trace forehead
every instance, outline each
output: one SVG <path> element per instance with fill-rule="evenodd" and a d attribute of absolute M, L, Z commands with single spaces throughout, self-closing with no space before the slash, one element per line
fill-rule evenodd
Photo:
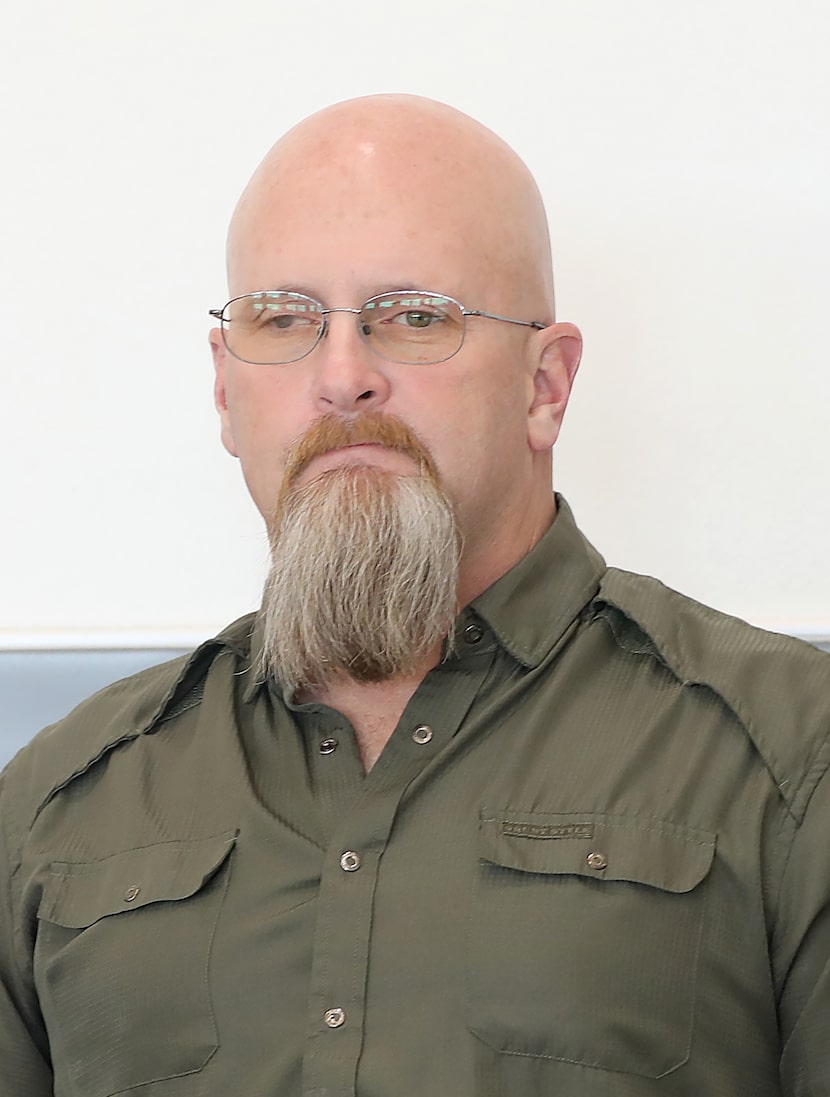
<path fill-rule="evenodd" d="M 370 291 L 381 286 L 418 285 L 455 294 L 477 292 L 515 275 L 526 217 L 515 165 L 477 139 L 443 133 L 424 125 L 400 126 L 400 131 L 380 137 L 361 132 L 344 135 L 330 128 L 287 138 L 267 157 L 237 207 L 229 240 L 229 274 L 233 292 L 245 292 L 268 284 L 313 283 L 340 275 L 346 280 L 365 279 L 360 289 Z"/>
<path fill-rule="evenodd" d="M 488 231 L 489 215 L 479 205 L 439 181 L 421 187 L 395 186 L 395 181 L 350 177 L 327 177 L 322 171 L 317 177 L 288 180 L 272 188 L 249 219 L 245 231 L 238 234 L 231 271 L 235 281 L 251 283 L 245 289 L 255 288 L 265 277 L 307 285 L 322 277 L 367 278 L 367 292 L 381 286 L 420 285 L 448 289 L 443 279 L 468 282 L 485 267 L 495 279 L 503 260 L 499 241 Z"/>

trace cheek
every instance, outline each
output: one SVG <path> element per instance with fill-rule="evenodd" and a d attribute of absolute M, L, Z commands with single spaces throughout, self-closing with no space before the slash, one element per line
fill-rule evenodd
<path fill-rule="evenodd" d="M 505 477 L 515 475 L 514 465 L 527 450 L 527 413 L 522 392 L 483 387 L 479 384 L 470 383 L 451 393 L 435 393 L 430 407 L 424 409 L 423 429 L 413 420 L 412 426 L 420 432 L 432 453 L 445 486 L 456 504 L 467 498 L 480 499 L 487 496 L 489 484 L 495 490 Z"/>
<path fill-rule="evenodd" d="M 282 479 L 286 451 L 297 436 L 301 435 L 308 424 L 302 422 L 299 415 L 291 413 L 291 403 L 283 386 L 243 383 L 227 386 L 227 416 L 235 447 L 250 494 L 261 513 L 268 516 L 273 508 Z"/>
<path fill-rule="evenodd" d="M 478 447 L 473 453 L 480 452 L 480 446 L 500 445 L 523 436 L 526 430 L 528 402 L 524 384 L 519 383 L 516 376 L 506 378 L 494 369 L 488 378 L 472 378 L 457 395 L 457 420 L 462 429 L 461 443 L 465 436 Z"/>

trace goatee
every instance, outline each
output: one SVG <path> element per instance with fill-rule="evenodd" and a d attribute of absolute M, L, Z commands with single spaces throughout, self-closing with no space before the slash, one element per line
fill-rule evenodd
<path fill-rule="evenodd" d="M 371 412 L 351 421 L 328 415 L 314 423 L 290 454 L 278 502 L 270 525 L 271 565 L 264 596 L 264 668 L 282 684 L 286 696 L 323 687 L 345 676 L 359 682 L 381 682 L 415 673 L 439 642 L 449 635 L 456 615 L 459 538 L 453 510 L 443 490 L 432 457 L 410 428 L 396 418 Z M 328 470 L 305 482 L 298 479 L 313 459 L 334 449 L 361 444 L 379 444 L 406 454 L 414 461 L 412 475 L 400 475 L 372 465 L 352 464 Z"/>

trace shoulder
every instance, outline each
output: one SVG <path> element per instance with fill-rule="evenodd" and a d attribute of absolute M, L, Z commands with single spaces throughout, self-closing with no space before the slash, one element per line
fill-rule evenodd
<path fill-rule="evenodd" d="M 599 615 L 605 617 L 620 646 L 652 655 L 686 686 L 708 688 L 732 711 L 749 735 L 794 815 L 801 815 L 817 782 L 830 764 L 830 655 L 801 640 L 760 629 L 680 594 L 652 578 L 611 568 L 604 574 L 595 606 Z"/>
<path fill-rule="evenodd" d="M 199 702 L 204 681 L 214 660 L 224 651 L 230 651 L 238 658 L 247 658 L 255 614 L 248 614 L 189 654 L 147 669 L 110 685 L 85 700 L 63 719 L 42 731 L 11 760 L 2 775 L 5 799 L 12 791 L 19 810 L 18 824 L 25 830 L 53 795 L 83 773 L 116 746 L 148 733 L 183 709 Z"/>

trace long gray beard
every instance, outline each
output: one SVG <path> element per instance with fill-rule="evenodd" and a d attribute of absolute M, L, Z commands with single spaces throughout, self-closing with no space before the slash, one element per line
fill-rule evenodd
<path fill-rule="evenodd" d="M 264 593 L 265 639 L 263 657 L 266 669 L 282 683 L 286 696 L 304 688 L 325 686 L 344 676 L 360 682 L 377 682 L 412 674 L 437 643 L 449 635 L 456 613 L 459 538 L 452 508 L 443 493 L 427 475 L 400 476 L 372 466 L 332 468 L 307 483 L 290 487 L 282 501 L 271 531 L 272 562 Z"/>

